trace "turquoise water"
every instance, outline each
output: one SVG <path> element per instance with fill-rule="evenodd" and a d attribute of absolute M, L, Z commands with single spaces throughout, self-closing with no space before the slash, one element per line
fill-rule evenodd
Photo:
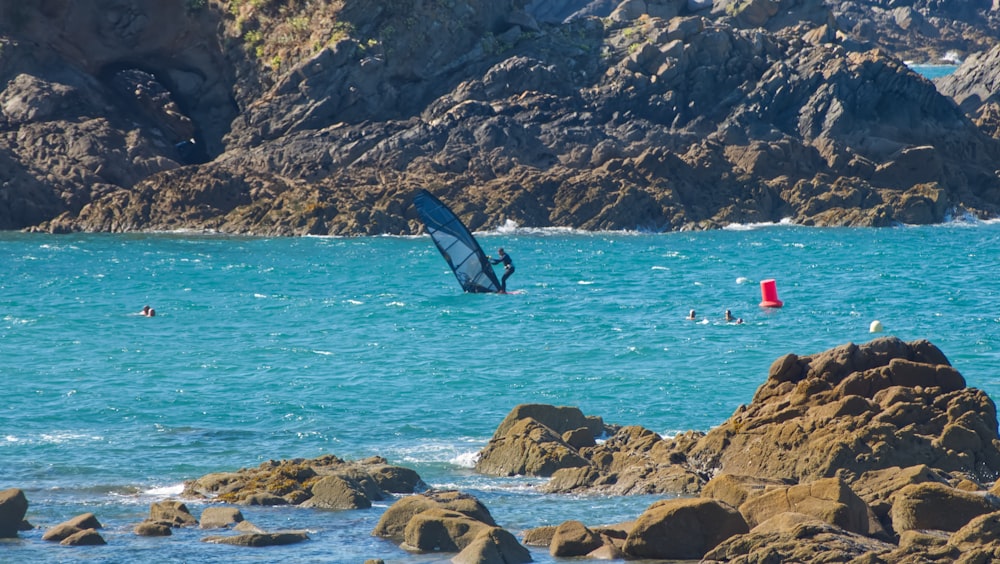
<path fill-rule="evenodd" d="M 165 561 L 358 562 L 371 557 L 393 562 L 437 562 L 441 557 L 411 555 L 369 534 L 389 501 L 368 510 L 333 512 L 287 508 L 242 508 L 246 518 L 267 529 L 309 529 L 312 541 L 298 545 L 255 550 L 205 545 L 202 530 L 180 530 L 171 538 L 145 539 L 131 533 L 153 502 L 176 494 L 182 481 L 213 472 L 255 466 L 265 460 L 333 454 L 351 459 L 377 455 L 415 469 L 434 487 L 456 487 L 477 495 L 511 532 L 576 518 L 595 525 L 633 519 L 656 498 L 542 496 L 531 489 L 538 479 L 481 477 L 470 470 L 476 453 L 513 406 L 527 401 L 576 406 L 611 423 L 641 425 L 664 434 L 713 427 L 750 399 L 775 358 L 787 352 L 810 354 L 849 342 L 867 342 L 870 322 L 878 318 L 888 333 L 906 340 L 926 338 L 938 345 L 972 385 L 1000 396 L 1000 303 L 996 275 L 1000 254 L 1000 223 L 883 229 L 822 229 L 779 226 L 671 234 L 588 234 L 514 229 L 479 235 L 488 252 L 504 245 L 518 266 L 507 295 L 464 295 L 427 237 L 265 239 L 183 234 L 135 235 L 74 235 L 0 234 L 0 344 L 6 397 L 2 411 L 0 488 L 22 487 L 30 500 L 28 520 L 39 527 L 0 547 L 6 560 L 40 562 L 83 559 L 98 562 Z M 39 540 L 45 528 L 89 510 L 102 521 L 108 546 L 66 549 Z M 761 310 L 759 281 L 774 277 L 785 308 Z M 747 321 L 740 326 L 722 322 L 725 308 Z M 155 319 L 137 314 L 146 303 L 158 310 Z M 534 551 L 536 562 L 553 562 L 545 551 Z M 699 322 L 685 321 L 689 309 L 698 311 Z M 195 516 L 205 506 L 191 502 Z"/>
<path fill-rule="evenodd" d="M 911 69 L 925 77 L 932 80 L 938 78 L 950 75 L 952 73 L 958 68 L 959 64 L 912 64 L 909 65 Z"/>

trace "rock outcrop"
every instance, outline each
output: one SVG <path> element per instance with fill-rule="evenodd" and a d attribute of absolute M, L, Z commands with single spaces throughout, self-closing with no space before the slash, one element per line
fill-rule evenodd
<path fill-rule="evenodd" d="M 67 539 L 85 531 L 91 530 L 95 531 L 102 528 L 102 525 L 93 513 L 88 512 L 50 528 L 42 535 L 42 540 L 46 541 L 61 542 Z M 88 533 L 87 535 L 81 535 L 80 539 L 92 538 L 92 535 Z"/>
<path fill-rule="evenodd" d="M 712 430 L 686 453 L 691 464 L 732 474 L 803 481 L 840 476 L 851 481 L 867 471 L 924 464 L 943 471 L 966 474 L 982 482 L 992 480 L 1000 469 L 1000 455 L 995 404 L 983 391 L 966 387 L 964 378 L 952 368 L 941 351 L 926 341 L 906 343 L 894 338 L 882 338 L 863 345 L 848 344 L 813 356 L 786 355 L 773 362 L 767 380 L 757 391 L 751 404 L 741 407 L 729 420 Z M 772 456 L 777 447 L 782 456 Z"/>
<path fill-rule="evenodd" d="M 371 507 L 371 502 L 385 500 L 389 494 L 412 493 L 418 488 L 425 487 L 418 474 L 407 468 L 387 464 L 384 458 L 376 457 L 350 462 L 331 455 L 315 458 L 263 462 L 259 467 L 231 472 L 210 474 L 185 483 L 184 496 L 210 499 L 240 505 L 293 505 L 340 510 L 366 508 Z"/>
<path fill-rule="evenodd" d="M 473 230 L 512 220 L 523 226 L 567 226 L 588 229 L 706 229 L 737 222 L 792 220 L 807 225 L 882 225 L 941 222 L 955 210 L 990 217 L 1000 212 L 1000 180 L 995 173 L 1000 142 L 957 109 L 948 99 L 901 63 L 902 45 L 930 46 L 937 30 L 970 52 L 996 36 L 992 11 L 982 3 L 920 2 L 900 8 L 845 3 L 832 10 L 818 2 L 650 0 L 539 3 L 520 0 L 405 3 L 331 0 L 283 6 L 268 2 L 242 3 L 230 10 L 219 1 L 86 0 L 81 2 L 0 3 L 0 38 L 0 229 L 125 231 L 191 229 L 272 235 L 414 233 L 421 229 L 409 200 L 418 188 L 428 188 L 454 205 Z"/>
<path fill-rule="evenodd" d="M 530 553 L 511 533 L 497 526 L 489 512 L 474 496 L 455 491 L 430 491 L 425 493 L 403 498 L 388 508 L 371 534 L 398 542 L 407 550 L 420 553 L 441 552 L 459 553 L 451 560 L 457 563 L 494 562 L 517 564 L 531 561 Z"/>
<path fill-rule="evenodd" d="M 567 465 L 555 471 L 541 490 L 581 493 L 673 493 L 679 497 L 654 504 L 635 521 L 611 529 L 574 521 L 526 532 L 525 543 L 548 547 L 555 555 L 597 558 L 701 559 L 705 561 L 898 562 L 947 562 L 963 554 L 986 561 L 1000 553 L 1000 544 L 989 528 L 1000 516 L 1000 483 L 1000 443 L 995 405 L 982 391 L 969 387 L 940 350 L 927 341 L 904 342 L 889 336 L 860 345 L 850 344 L 808 356 L 785 355 L 774 362 L 752 401 L 707 433 L 687 433 L 668 439 L 640 427 L 624 427 L 598 444 L 575 448 L 562 441 L 559 448 L 573 450 L 586 465 Z M 495 454 L 495 440 L 518 444 L 516 452 L 532 452 L 528 441 L 557 442 L 559 434 L 530 416 L 545 411 L 541 406 L 514 409 L 482 454 L 485 460 Z M 548 445 L 549 463 L 567 460 Z M 522 434 L 527 422 L 546 433 Z"/>
<path fill-rule="evenodd" d="M 21 489 L 16 488 L 12 488 L 0 492 L 0 538 L 11 538 L 16 537 L 19 530 L 21 530 L 28 507 L 28 501 Z"/>

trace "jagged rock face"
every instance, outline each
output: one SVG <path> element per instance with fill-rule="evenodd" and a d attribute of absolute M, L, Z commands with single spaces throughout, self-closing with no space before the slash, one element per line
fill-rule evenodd
<path fill-rule="evenodd" d="M 200 142 L 208 144 L 207 153 L 213 155 L 221 151 L 221 138 L 237 112 L 231 98 L 233 75 L 231 66 L 223 57 L 214 31 L 217 21 L 210 10 L 193 8 L 199 3 L 183 0 L 141 0 L 131 1 L 109 0 L 44 0 L 36 4 L 5 0 L 0 5 L 5 33 L 33 46 L 18 50 L 18 58 L 4 56 L 0 67 L 6 76 L 14 66 L 16 72 L 31 75 L 41 71 L 60 85 L 59 78 L 69 78 L 67 86 L 80 88 L 86 81 L 90 96 L 107 93 L 92 83 L 97 81 L 112 82 L 118 70 L 138 69 L 155 76 L 173 96 L 173 100 L 197 126 Z M 115 100 L 103 99 L 111 108 L 88 107 L 98 115 L 120 112 Z M 81 73 L 75 77 L 65 77 L 68 69 Z M 74 112 L 66 111 L 64 117 L 75 118 Z"/>
<path fill-rule="evenodd" d="M 835 475 L 856 478 L 867 471 L 924 464 L 948 472 L 964 473 L 981 481 L 991 481 L 1000 469 L 1000 452 L 995 405 L 983 391 L 969 388 L 936 347 L 924 341 L 905 343 L 892 337 L 860 345 L 846 345 L 811 357 L 784 356 L 773 363 L 768 379 L 758 390 L 752 403 L 738 410 L 730 420 L 711 431 L 687 453 L 690 463 L 729 473 L 806 481 Z"/>
<path fill-rule="evenodd" d="M 1000 46 L 996 46 L 985 52 L 976 54 L 967 59 L 956 71 L 947 76 L 937 80 L 937 87 L 944 94 L 952 98 L 966 113 L 975 114 L 983 105 L 1000 103 Z"/>
<path fill-rule="evenodd" d="M 882 225 L 939 222 L 956 206 L 984 216 L 1000 212 L 1000 180 L 994 172 L 1000 146 L 930 86 L 886 53 L 821 43 L 838 35 L 795 26 L 773 33 L 730 26 L 736 20 L 721 6 L 677 0 L 620 2 L 607 20 L 578 15 L 560 25 L 538 24 L 541 7 L 522 1 L 450 0 L 445 2 L 333 1 L 297 5 L 90 0 L 78 3 L 49 0 L 36 6 L 0 2 L 7 14 L 21 14 L 0 57 L 0 172 L 6 173 L 0 201 L 0 228 L 120 231 L 182 228 L 279 235 L 413 233 L 422 229 L 409 202 L 417 188 L 428 188 L 452 204 L 473 230 L 513 220 L 525 226 L 568 226 L 589 229 L 704 229 L 737 222 L 782 220 L 821 225 Z M 85 7 L 104 16 L 82 15 L 80 29 L 52 34 Z M 802 18 L 821 9 L 806 1 L 780 5 Z M 562 2 L 560 12 L 597 9 L 597 2 Z M 193 130 L 197 152 L 183 140 Z"/>

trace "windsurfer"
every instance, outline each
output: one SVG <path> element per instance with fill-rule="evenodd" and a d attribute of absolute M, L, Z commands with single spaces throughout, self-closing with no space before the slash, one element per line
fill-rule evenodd
<path fill-rule="evenodd" d="M 501 285 L 500 292 L 506 292 L 506 281 L 515 271 L 510 255 L 506 254 L 503 248 L 501 246 L 498 250 L 499 259 L 494 259 L 491 257 L 487 257 L 494 266 L 503 262 L 504 268 L 504 273 L 501 279 Z"/>

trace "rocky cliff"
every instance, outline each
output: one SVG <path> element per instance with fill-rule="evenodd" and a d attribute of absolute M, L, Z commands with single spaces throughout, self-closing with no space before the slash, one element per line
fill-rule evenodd
<path fill-rule="evenodd" d="M 0 0 L 0 228 L 62 232 L 191 229 L 279 235 L 413 233 L 421 230 L 409 200 L 417 188 L 428 188 L 451 203 L 474 230 L 513 221 L 524 226 L 567 226 L 588 229 L 705 229 L 736 222 L 791 220 L 809 225 L 883 225 L 940 222 L 956 211 L 992 217 L 1000 211 L 999 144 L 986 120 L 970 116 L 899 59 L 922 51 L 930 59 L 946 48 L 972 52 L 995 36 L 992 7 L 977 3 L 914 2 L 889 20 L 888 6 L 841 3 L 832 8 L 814 0 L 748 1 L 657 0 L 529 2 L 522 0 L 297 1 L 249 0 L 47 0 L 34 4 Z"/>

